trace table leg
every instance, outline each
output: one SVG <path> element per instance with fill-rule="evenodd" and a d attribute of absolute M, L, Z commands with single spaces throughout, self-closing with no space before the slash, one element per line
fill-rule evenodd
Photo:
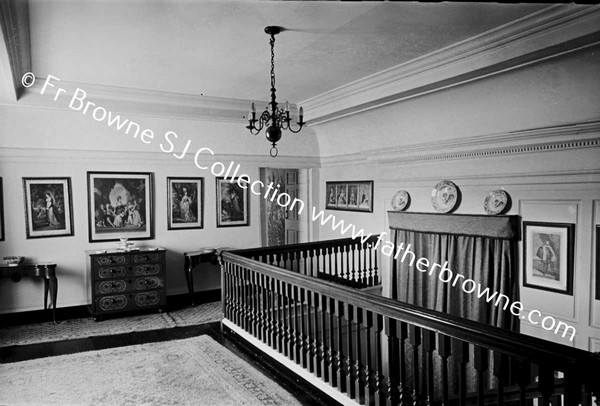
<path fill-rule="evenodd" d="M 47 277 L 45 277 L 43 278 L 44 282 L 44 310 L 48 308 L 48 301 L 49 285 L 49 281 Z"/>
<path fill-rule="evenodd" d="M 52 309 L 53 321 L 56 325 L 56 313 L 57 297 L 58 283 L 57 278 L 56 276 L 51 276 L 48 280 L 49 282 L 49 286 L 52 304 Z"/>
<path fill-rule="evenodd" d="M 186 258 L 186 275 L 186 280 L 188 287 L 188 292 L 191 299 L 191 305 L 195 307 L 194 296 L 194 292 L 193 273 L 193 269 L 195 265 L 194 262 Z"/>

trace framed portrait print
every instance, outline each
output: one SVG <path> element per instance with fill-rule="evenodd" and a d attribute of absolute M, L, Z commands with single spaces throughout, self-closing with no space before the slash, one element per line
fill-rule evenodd
<path fill-rule="evenodd" d="M 372 200 L 373 194 L 373 181 L 347 181 L 345 182 L 326 182 L 326 209 L 331 210 L 339 210 L 365 212 L 373 212 L 373 204 Z"/>
<path fill-rule="evenodd" d="M 27 239 L 50 237 L 70 236 L 74 235 L 73 226 L 71 184 L 71 178 L 67 177 L 58 177 L 54 178 L 23 178 L 25 213 L 26 235 Z"/>
<path fill-rule="evenodd" d="M 574 235 L 575 225 L 562 223 L 528 222 L 523 221 L 523 286 L 551 291 L 569 295 L 573 295 L 573 269 L 574 247 Z"/>
<path fill-rule="evenodd" d="M 600 300 L 600 225 L 596 225 L 596 237 L 595 244 L 596 248 L 595 252 L 596 264 L 595 263 L 596 271 L 596 291 L 595 298 L 596 300 Z"/>
<path fill-rule="evenodd" d="M 88 178 L 88 225 L 90 242 L 109 241 L 116 241 L 122 238 L 135 239 L 153 239 L 153 181 L 151 173 L 107 172 L 87 172 Z"/>
<path fill-rule="evenodd" d="M 168 226 L 168 230 L 197 229 L 203 228 L 203 218 L 204 210 L 203 206 L 204 196 L 204 178 L 178 177 L 167 177 L 167 192 Z"/>
<path fill-rule="evenodd" d="M 0 241 L 4 241 L 5 237 L 4 222 L 4 216 L 3 195 L 2 179 L 0 176 Z"/>
<path fill-rule="evenodd" d="M 221 177 L 216 178 L 217 227 L 240 226 L 249 226 L 249 202 L 248 189 L 241 188 L 238 184 L 237 179 L 226 180 Z"/>

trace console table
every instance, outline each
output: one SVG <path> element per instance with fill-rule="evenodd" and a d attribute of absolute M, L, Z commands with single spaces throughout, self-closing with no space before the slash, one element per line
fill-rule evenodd
<path fill-rule="evenodd" d="M 52 263 L 24 263 L 14 266 L 0 265 L 0 278 L 9 278 L 14 282 L 19 282 L 22 277 L 39 277 L 44 279 L 44 310 L 49 309 L 48 298 L 48 293 L 50 293 L 52 309 L 52 314 L 53 322 L 56 323 L 56 319 L 55 315 L 57 299 L 58 283 L 55 270 L 56 270 L 56 264 Z"/>
<path fill-rule="evenodd" d="M 230 248 L 207 248 L 191 252 L 184 252 L 184 270 L 190 298 L 192 306 L 195 306 L 194 297 L 193 268 L 202 263 L 210 262 L 214 265 L 218 264 L 218 256 L 221 251 L 232 249 Z"/>

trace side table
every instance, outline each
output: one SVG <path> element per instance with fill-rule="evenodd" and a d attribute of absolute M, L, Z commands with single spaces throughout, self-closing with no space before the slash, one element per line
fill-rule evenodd
<path fill-rule="evenodd" d="M 56 319 L 55 315 L 57 299 L 58 283 L 56 275 L 56 264 L 52 263 L 22 263 L 16 266 L 0 265 L 0 278 L 9 278 L 14 282 L 19 282 L 22 277 L 41 277 L 44 281 L 44 310 L 49 309 L 48 298 L 48 293 L 50 293 L 51 301 L 53 322 L 56 323 Z"/>

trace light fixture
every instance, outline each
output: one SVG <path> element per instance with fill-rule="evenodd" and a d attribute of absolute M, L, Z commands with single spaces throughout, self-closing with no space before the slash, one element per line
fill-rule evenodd
<path fill-rule="evenodd" d="M 274 64 L 274 52 L 275 36 L 282 31 L 282 27 L 274 26 L 266 26 L 264 32 L 271 36 L 269 41 L 271 49 L 271 101 L 265 110 L 257 120 L 256 115 L 256 111 L 254 103 L 252 103 L 250 112 L 248 117 L 249 125 L 245 127 L 254 135 L 259 134 L 263 127 L 267 127 L 265 131 L 267 140 L 273 144 L 269 154 L 273 157 L 276 157 L 278 152 L 276 144 L 281 138 L 282 134 L 282 130 L 288 130 L 294 133 L 298 133 L 304 125 L 303 118 L 303 110 L 301 106 L 299 109 L 299 120 L 296 125 L 300 126 L 295 130 L 291 127 L 291 121 L 289 107 L 289 103 L 285 101 L 285 110 L 279 109 L 276 100 L 275 75 Z"/>

